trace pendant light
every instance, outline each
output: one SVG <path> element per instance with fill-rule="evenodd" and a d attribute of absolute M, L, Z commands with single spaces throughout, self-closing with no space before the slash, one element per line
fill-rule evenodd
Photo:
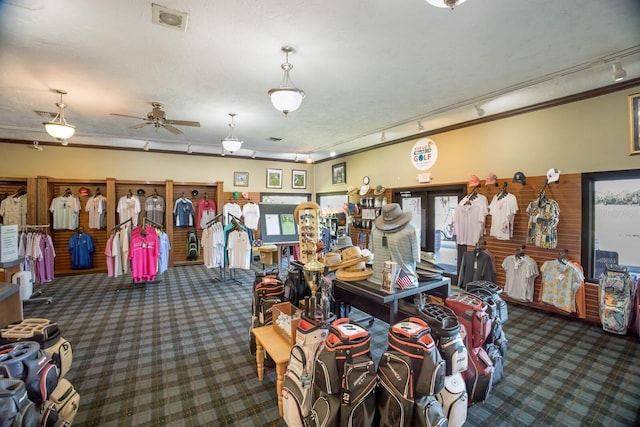
<path fill-rule="evenodd" d="M 234 121 L 235 113 L 228 113 L 231 118 L 231 123 L 229 124 L 230 130 L 229 134 L 222 141 L 222 145 L 225 151 L 232 153 L 238 150 L 241 146 L 243 142 L 236 137 L 234 133 L 235 124 Z"/>
<path fill-rule="evenodd" d="M 298 88 L 294 87 L 290 79 L 289 72 L 294 66 L 288 62 L 288 55 L 294 52 L 293 48 L 284 45 L 281 49 L 285 54 L 285 62 L 280 66 L 284 71 L 284 76 L 279 88 L 274 88 L 268 91 L 273 105 L 276 109 L 282 112 L 287 116 L 289 112 L 297 110 L 300 107 L 302 100 L 305 96 L 304 92 Z"/>
<path fill-rule="evenodd" d="M 50 136 L 60 141 L 64 141 L 70 138 L 74 135 L 76 128 L 66 122 L 63 109 L 67 106 L 62 101 L 62 96 L 68 93 L 63 90 L 55 90 L 60 96 L 60 102 L 56 103 L 58 109 L 58 113 L 52 121 L 47 122 L 43 122 L 45 129 Z"/>
<path fill-rule="evenodd" d="M 465 2 L 467 0 L 426 0 L 428 3 L 434 6 L 442 8 L 449 8 L 452 10 L 458 5 L 459 5 Z"/>

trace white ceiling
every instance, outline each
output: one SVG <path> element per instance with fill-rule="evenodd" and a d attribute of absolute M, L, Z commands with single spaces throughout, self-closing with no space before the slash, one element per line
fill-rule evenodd
<path fill-rule="evenodd" d="M 228 134 L 229 113 L 236 113 L 236 136 L 244 141 L 243 148 L 233 155 L 292 160 L 298 152 L 302 160 L 310 153 L 315 161 L 327 159 L 333 149 L 339 155 L 381 143 L 382 130 L 389 141 L 418 133 L 419 119 L 427 131 L 477 118 L 476 102 L 490 115 L 612 84 L 612 61 L 619 57 L 629 79 L 640 77 L 640 0 L 469 0 L 452 11 L 431 6 L 424 0 L 157 0 L 163 6 L 190 14 L 185 32 L 152 23 L 152 2 L 143 0 L 0 0 L 0 139 L 56 141 L 45 133 L 37 111 L 55 112 L 58 98 L 53 89 L 67 90 L 65 118 L 78 129 L 70 144 L 140 148 L 148 141 L 152 150 L 186 151 L 189 142 L 194 153 L 221 153 L 221 139 Z M 307 93 L 300 108 L 286 117 L 272 107 L 267 92 L 282 81 L 283 44 L 297 50 L 290 58 L 292 82 Z M 111 116 L 110 112 L 145 118 L 153 101 L 163 102 L 168 119 L 198 121 L 201 128 L 178 126 L 184 133 L 176 136 L 161 128 L 127 129 L 142 120 Z M 269 141 L 270 137 L 283 138 L 280 142 Z"/>

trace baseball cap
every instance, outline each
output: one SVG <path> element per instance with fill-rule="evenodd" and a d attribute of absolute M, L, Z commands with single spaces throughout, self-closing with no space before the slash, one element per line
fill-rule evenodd
<path fill-rule="evenodd" d="M 497 180 L 497 178 L 496 174 L 492 173 L 489 173 L 486 178 L 485 183 L 487 185 L 491 185 L 496 184 Z"/>
<path fill-rule="evenodd" d="M 469 180 L 468 182 L 468 186 L 471 187 L 475 187 L 479 185 L 480 184 L 480 180 L 479 179 L 476 175 L 472 175 Z"/>
<path fill-rule="evenodd" d="M 522 172 L 519 171 L 514 174 L 512 182 L 517 183 L 523 184 L 523 186 L 526 182 L 526 177 L 523 172 Z"/>
<path fill-rule="evenodd" d="M 560 171 L 557 169 L 552 168 L 547 171 L 547 183 L 558 182 L 559 180 L 560 175 Z"/>

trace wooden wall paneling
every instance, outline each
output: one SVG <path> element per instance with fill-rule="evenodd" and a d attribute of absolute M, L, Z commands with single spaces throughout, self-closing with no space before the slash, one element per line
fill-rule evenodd
<path fill-rule="evenodd" d="M 223 198 L 224 204 L 220 208 L 219 213 L 222 213 L 223 206 L 227 203 L 235 203 L 239 205 L 241 209 L 247 204 L 251 202 L 259 204 L 260 202 L 261 192 L 247 192 L 247 198 L 242 197 L 242 191 L 240 197 L 236 198 L 233 195 L 234 192 L 223 192 Z M 260 229 L 258 228 L 257 230 L 253 230 L 253 239 L 260 239 Z M 242 224 L 244 224 L 244 218 L 240 218 Z"/>
<path fill-rule="evenodd" d="M 197 209 L 199 200 L 205 196 L 216 203 L 216 213 L 219 213 L 222 206 L 218 197 L 218 183 L 194 183 L 182 182 L 173 184 L 172 213 L 175 206 L 175 201 L 183 197 L 187 198 L 193 203 L 196 214 L 196 222 L 197 222 Z M 187 235 L 190 230 L 196 230 L 200 241 L 202 237 L 202 231 L 197 224 L 192 227 L 175 227 L 175 216 L 172 215 L 173 230 L 171 242 L 173 265 L 191 265 L 204 263 L 202 250 L 197 260 L 191 261 L 187 259 Z M 194 191 L 198 193 L 195 196 Z"/>
<path fill-rule="evenodd" d="M 117 206 L 116 195 L 116 182 L 115 178 L 107 178 L 106 183 L 106 192 L 103 192 L 107 199 L 107 229 L 110 233 L 114 229 L 117 223 L 116 206 Z"/>
<path fill-rule="evenodd" d="M 7 197 L 10 197 L 16 193 L 23 187 L 27 192 L 27 210 L 29 211 L 32 207 L 31 196 L 32 198 L 35 194 L 36 189 L 34 188 L 30 190 L 28 187 L 28 183 L 27 178 L 0 178 L 0 201 Z M 29 215 L 27 212 L 27 224 L 29 224 Z M 32 195 L 29 193 L 31 192 L 35 193 Z M 33 205 L 34 207 L 37 205 Z"/>
<path fill-rule="evenodd" d="M 537 200 L 546 180 L 546 176 L 527 177 L 525 185 L 513 183 L 511 178 L 498 180 L 499 187 L 489 186 L 482 186 L 478 192 L 485 195 L 490 203 L 492 199 L 499 191 L 503 182 L 507 182 L 507 191 L 515 195 L 518 201 L 519 211 L 515 214 L 513 239 L 509 240 L 499 240 L 489 235 L 491 223 L 491 215 L 487 216 L 485 235 L 488 250 L 494 255 L 496 260 L 497 282 L 499 286 L 504 287 L 506 276 L 501 264 L 505 257 L 516 253 L 518 247 L 526 244 L 526 253 L 535 260 L 540 268 L 545 261 L 557 258 L 560 249 L 569 249 L 569 259 L 580 262 L 582 237 L 581 226 L 582 222 L 581 201 L 581 174 L 567 174 L 560 177 L 559 183 L 552 183 L 545 189 L 545 194 L 548 199 L 554 199 L 559 204 L 560 214 L 557 230 L 558 234 L 558 243 L 556 249 L 542 249 L 526 242 L 528 223 L 527 207 L 531 201 Z M 586 284 L 587 302 L 587 321 L 599 322 L 597 302 L 597 287 L 591 284 Z M 541 291 L 541 277 L 537 276 L 534 286 L 534 303 L 524 303 L 505 297 L 509 301 L 517 303 L 527 304 L 546 311 L 568 314 L 557 309 L 550 305 L 538 302 Z M 593 288 L 596 287 L 596 294 L 595 299 Z M 467 250 L 473 250 L 472 246 Z"/>
<path fill-rule="evenodd" d="M 105 181 L 91 180 L 68 180 L 48 179 L 48 185 L 49 205 L 54 198 L 64 193 L 67 188 L 71 190 L 72 194 L 79 198 L 81 207 L 79 212 L 78 221 L 78 229 L 74 230 L 53 230 L 53 214 L 49 213 L 48 224 L 51 224 L 51 234 L 56 253 L 55 262 L 55 275 L 61 275 L 84 274 L 106 271 L 106 258 L 104 254 L 106 245 L 110 232 L 108 228 L 100 229 L 91 229 L 89 226 L 89 215 L 85 210 L 87 200 L 91 197 L 99 186 L 103 191 L 106 186 Z M 84 228 L 84 232 L 92 236 L 94 242 L 95 250 L 93 254 L 93 268 L 89 269 L 76 270 L 72 269 L 72 261 L 68 246 L 70 238 L 77 233 L 81 226 Z M 81 187 L 85 187 L 90 190 L 90 196 L 79 196 L 79 190 Z"/>
<path fill-rule="evenodd" d="M 50 203 L 52 198 L 49 190 L 48 177 L 37 177 L 37 195 L 36 218 L 36 225 L 51 225 L 51 215 L 49 211 Z"/>
<path fill-rule="evenodd" d="M 27 178 L 27 219 L 26 217 L 27 224 L 33 224 L 37 225 L 37 205 L 38 201 L 37 188 L 37 178 Z"/>
<path fill-rule="evenodd" d="M 349 228 L 349 236 L 351 237 L 353 245 L 360 245 L 364 248 L 368 248 L 372 246 L 370 243 L 371 231 L 374 226 L 372 221 L 371 228 L 366 229 L 362 228 L 356 228 L 352 223 L 348 224 Z M 378 197 L 385 197 L 388 203 L 392 203 L 393 192 L 391 188 L 386 188 L 384 195 Z M 365 239 L 364 243 L 360 244 L 358 243 L 358 235 L 363 234 Z M 372 188 L 367 195 L 361 197 L 375 197 Z M 355 217 L 359 220 L 362 214 L 360 209 L 359 214 Z"/>
<path fill-rule="evenodd" d="M 168 265 L 170 267 L 174 266 L 174 256 L 173 245 L 174 247 L 173 218 L 174 200 L 173 181 L 171 180 L 165 180 L 165 201 L 166 205 L 165 218 L 165 229 L 170 243 L 171 249 L 169 252 L 169 256 Z"/>

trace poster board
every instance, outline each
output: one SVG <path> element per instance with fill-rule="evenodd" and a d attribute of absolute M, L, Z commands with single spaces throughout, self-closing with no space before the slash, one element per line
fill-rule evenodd
<path fill-rule="evenodd" d="M 291 204 L 264 204 L 259 204 L 260 214 L 260 236 L 263 244 L 281 244 L 288 243 L 297 244 L 299 240 L 299 233 L 298 226 L 294 219 L 294 211 L 297 205 Z"/>

